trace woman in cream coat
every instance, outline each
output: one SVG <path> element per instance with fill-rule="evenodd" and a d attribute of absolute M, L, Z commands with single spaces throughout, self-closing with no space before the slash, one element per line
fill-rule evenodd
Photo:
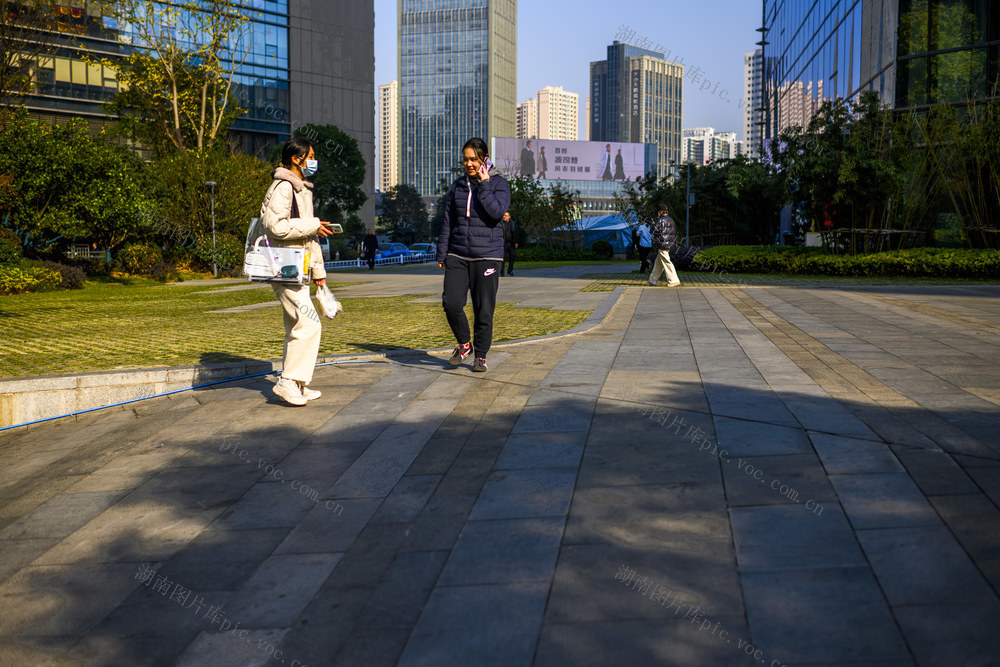
<path fill-rule="evenodd" d="M 305 180 L 317 171 L 314 148 L 308 141 L 299 137 L 292 137 L 285 144 L 282 151 L 282 165 L 273 172 L 273 180 L 263 201 L 260 218 L 272 245 L 287 247 L 306 248 L 309 253 L 309 272 L 313 281 L 319 286 L 325 285 L 326 274 L 317 236 L 330 236 L 331 228 L 314 216 L 311 183 Z M 274 390 L 287 404 L 302 405 L 321 396 L 321 392 L 307 388 L 312 378 L 321 338 L 321 321 L 311 301 L 308 278 L 304 284 L 272 283 L 272 287 L 284 310 L 285 342 L 282 374 Z"/>

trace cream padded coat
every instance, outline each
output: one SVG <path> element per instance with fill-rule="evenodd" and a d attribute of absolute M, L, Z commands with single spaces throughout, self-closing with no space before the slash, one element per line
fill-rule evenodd
<path fill-rule="evenodd" d="M 321 248 L 317 241 L 317 233 L 320 227 L 320 220 L 314 214 L 313 207 L 312 184 L 301 179 L 288 169 L 279 166 L 273 173 L 273 180 L 264 198 L 260 213 L 260 218 L 270 240 L 273 244 L 285 247 L 306 248 L 310 254 L 310 273 L 313 280 L 322 279 L 326 277 Z M 295 218 L 291 217 L 293 195 L 297 206 L 299 217 Z"/>

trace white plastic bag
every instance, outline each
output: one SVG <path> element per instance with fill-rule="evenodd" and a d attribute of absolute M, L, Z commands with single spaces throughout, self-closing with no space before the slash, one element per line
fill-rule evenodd
<path fill-rule="evenodd" d="M 332 319 L 336 317 L 337 313 L 343 310 L 341 303 L 336 298 L 330 289 L 325 285 L 317 288 L 316 297 L 319 302 L 324 315 L 328 318 Z"/>

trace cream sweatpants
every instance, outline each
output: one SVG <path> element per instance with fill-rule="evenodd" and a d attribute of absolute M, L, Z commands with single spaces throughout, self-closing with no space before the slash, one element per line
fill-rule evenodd
<path fill-rule="evenodd" d="M 668 284 L 674 284 L 679 283 L 679 278 L 673 265 L 669 255 L 669 251 L 661 249 L 657 251 L 657 256 L 651 273 L 649 277 L 649 282 L 655 285 L 658 281 L 661 273 L 665 273 Z"/>
<path fill-rule="evenodd" d="M 285 331 L 282 378 L 300 381 L 308 385 L 312 378 L 318 354 L 322 331 L 321 320 L 311 300 L 309 285 L 283 284 L 272 284 L 273 289 L 283 308 L 283 316 Z"/>

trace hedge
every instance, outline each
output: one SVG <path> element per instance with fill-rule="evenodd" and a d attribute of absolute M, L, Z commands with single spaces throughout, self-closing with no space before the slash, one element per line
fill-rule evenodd
<path fill-rule="evenodd" d="M 522 247 L 517 250 L 517 261 L 594 261 L 596 258 L 593 253 L 567 248 L 548 248 L 534 246 L 530 247 Z"/>
<path fill-rule="evenodd" d="M 698 251 L 689 269 L 712 272 L 749 273 L 879 277 L 929 277 L 985 279 L 1000 278 L 1000 250 L 983 250 L 944 248 L 920 248 L 859 255 L 833 255 L 825 253 L 823 248 L 784 246 L 719 246 Z"/>
<path fill-rule="evenodd" d="M 15 294 L 57 287 L 64 281 L 59 271 L 40 266 L 24 266 L 0 265 L 0 294 Z"/>

